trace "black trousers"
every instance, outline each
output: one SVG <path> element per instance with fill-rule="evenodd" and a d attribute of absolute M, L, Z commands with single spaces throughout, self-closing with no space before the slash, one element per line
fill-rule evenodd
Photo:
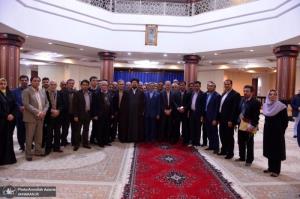
<path fill-rule="evenodd" d="M 61 140 L 61 144 L 65 144 L 67 143 L 67 139 L 69 131 L 70 123 L 71 125 L 71 142 L 73 146 L 74 144 L 74 139 L 73 135 L 76 127 L 76 124 L 74 120 L 74 115 L 72 114 L 68 114 L 70 115 L 62 115 L 62 119 L 61 123 L 62 129 Z"/>
<path fill-rule="evenodd" d="M 60 128 L 61 124 L 60 118 L 47 118 L 47 130 L 45 134 L 45 145 L 46 151 L 51 151 L 52 147 L 55 150 L 59 150 L 60 148 L 60 143 L 61 133 Z"/>
<path fill-rule="evenodd" d="M 234 127 L 230 128 L 228 126 L 228 122 L 222 122 L 221 120 L 220 124 L 219 129 L 221 144 L 222 142 L 221 153 L 222 153 L 229 156 L 233 156 L 234 154 Z"/>
<path fill-rule="evenodd" d="M 156 117 L 152 117 L 148 116 L 150 117 L 145 117 L 145 140 L 148 141 L 154 141 L 156 138 L 157 134 Z"/>
<path fill-rule="evenodd" d="M 161 131 L 159 136 L 159 140 L 162 141 L 171 141 L 171 137 L 173 136 L 173 131 L 174 129 L 173 124 L 173 120 L 172 115 L 168 116 L 164 114 L 163 113 L 161 120 Z"/>
<path fill-rule="evenodd" d="M 202 143 L 203 145 L 207 145 L 208 136 L 207 133 L 206 123 L 204 122 L 202 126 Z"/>
<path fill-rule="evenodd" d="M 110 122 L 110 118 L 108 114 L 107 116 L 103 116 L 99 118 L 98 119 L 96 125 L 97 123 L 97 129 L 96 138 L 99 145 L 105 145 L 109 143 L 110 141 L 110 130 L 109 126 Z"/>
<path fill-rule="evenodd" d="M 75 122 L 75 128 L 73 132 L 72 130 L 73 144 L 74 146 L 78 147 L 80 146 L 80 142 L 82 142 L 82 145 L 85 146 L 89 145 L 88 139 L 89 135 L 89 130 L 90 120 L 90 114 L 91 113 L 87 112 L 80 116 L 80 117 L 78 122 Z M 82 133 L 81 131 L 82 129 Z"/>
<path fill-rule="evenodd" d="M 113 117 L 115 118 L 111 118 L 110 121 L 110 141 L 112 142 L 116 139 L 117 135 L 118 119 L 117 117 Z"/>
<path fill-rule="evenodd" d="M 196 146 L 200 146 L 201 130 L 202 122 L 201 124 L 200 117 L 198 117 L 194 111 L 191 111 L 190 114 L 190 138 L 192 142 L 192 145 Z"/>
<path fill-rule="evenodd" d="M 96 139 L 97 129 L 97 123 L 96 125 L 97 121 L 96 120 L 92 120 L 92 129 L 90 137 L 90 143 L 95 143 Z"/>
<path fill-rule="evenodd" d="M 205 119 L 204 125 L 206 128 L 206 130 L 209 142 L 209 148 L 215 150 L 219 150 L 219 141 L 218 130 L 218 126 L 216 125 L 212 125 L 212 121 L 207 119 Z"/>
<path fill-rule="evenodd" d="M 254 134 L 244 131 L 240 131 L 239 129 L 238 133 L 238 137 L 239 153 L 240 159 L 245 160 L 246 160 L 247 163 L 252 163 L 254 159 Z"/>
<path fill-rule="evenodd" d="M 188 144 L 189 140 L 189 134 L 187 126 L 188 128 L 188 121 L 186 113 L 177 113 L 177 114 L 174 121 L 174 130 L 177 137 L 177 141 L 179 140 L 180 134 L 180 122 L 182 125 L 182 129 L 181 134 L 183 139 L 183 143 L 186 144 Z"/>
<path fill-rule="evenodd" d="M 26 131 L 24 121 L 23 123 L 23 118 L 21 113 L 18 113 L 21 115 L 17 115 L 16 118 L 17 135 L 17 138 L 20 148 L 25 148 Z"/>
<path fill-rule="evenodd" d="M 268 170 L 271 172 L 278 174 L 280 174 L 281 168 L 281 160 L 276 160 L 268 159 L 268 168 L 269 166 Z"/>

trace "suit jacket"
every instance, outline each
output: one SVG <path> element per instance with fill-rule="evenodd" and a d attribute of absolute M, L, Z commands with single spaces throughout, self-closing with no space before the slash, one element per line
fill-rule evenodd
<path fill-rule="evenodd" d="M 170 109 L 173 111 L 171 112 L 173 115 L 174 107 L 174 94 L 171 90 L 170 92 L 169 101 L 169 107 L 168 104 L 167 97 L 167 93 L 164 89 L 164 91 L 162 91 L 160 97 L 160 101 L 161 113 L 164 114 L 164 110 L 166 109 Z"/>
<path fill-rule="evenodd" d="M 294 96 L 291 101 L 292 111 L 292 115 L 293 117 L 297 117 L 299 113 L 300 101 L 300 94 L 298 94 Z"/>
<path fill-rule="evenodd" d="M 153 95 L 151 99 L 150 96 L 150 92 L 146 92 L 145 95 L 145 117 L 153 117 L 151 118 L 158 116 L 156 115 L 160 115 L 160 94 L 158 92 L 154 91 L 153 90 Z"/>
<path fill-rule="evenodd" d="M 79 117 L 77 118 L 82 119 L 86 114 L 86 109 L 85 111 L 86 104 L 83 91 L 81 90 L 78 91 L 74 93 L 73 102 L 73 111 L 74 117 Z M 92 96 L 90 92 L 88 90 L 88 93 L 90 97 L 90 109 L 91 111 Z"/>
<path fill-rule="evenodd" d="M 190 94 L 186 91 L 184 91 L 183 96 L 181 101 L 181 92 L 179 91 L 180 92 L 176 92 L 174 96 L 174 106 L 175 110 L 174 111 L 177 116 L 179 116 L 181 113 L 177 109 L 177 108 L 182 107 L 184 107 L 185 112 L 182 114 L 187 114 L 189 101 L 190 99 Z"/>
<path fill-rule="evenodd" d="M 204 110 L 203 103 L 204 97 L 204 93 L 200 90 L 197 97 L 195 105 L 195 115 L 196 113 L 197 117 L 200 117 L 204 115 Z M 191 111 L 191 107 L 194 94 L 195 93 L 192 93 L 189 100 L 190 100 L 188 104 L 188 108 L 190 112 Z"/>
<path fill-rule="evenodd" d="M 24 112 L 23 113 L 23 121 L 26 122 L 35 122 L 38 118 L 37 116 L 40 111 L 38 108 L 38 102 L 35 95 L 35 89 L 30 86 L 22 92 L 22 101 L 25 108 Z M 38 91 L 40 95 L 42 106 L 42 111 L 46 113 L 49 107 L 49 103 L 45 93 L 43 90 L 39 89 L 39 91 Z"/>
<path fill-rule="evenodd" d="M 258 125 L 259 121 L 260 109 L 261 105 L 259 101 L 252 97 L 251 99 L 246 101 L 245 99 L 242 99 L 239 107 L 239 116 L 242 112 L 244 118 L 246 122 L 251 124 L 251 125 L 255 127 Z"/>
<path fill-rule="evenodd" d="M 110 115 L 114 114 L 113 108 L 114 104 L 113 95 L 112 93 L 108 92 L 108 99 L 110 103 L 110 105 L 107 110 L 106 108 L 105 110 L 104 104 L 105 106 L 105 102 L 104 98 L 105 96 L 103 92 L 98 92 L 93 95 L 91 107 L 91 116 L 94 117 L 98 116 L 98 120 L 101 120 L 101 118 L 105 117 L 103 116 L 107 117 L 112 116 Z"/>
<path fill-rule="evenodd" d="M 58 117 L 55 118 L 57 119 L 61 118 L 61 117 L 63 109 L 63 102 L 62 93 L 58 91 L 57 90 L 56 103 L 56 109 L 60 111 L 60 113 Z M 46 118 L 50 118 L 51 116 L 52 102 L 51 104 L 50 96 L 48 91 L 46 91 L 46 95 L 49 103 L 49 107 L 47 113 Z"/>
<path fill-rule="evenodd" d="M 215 92 L 212 93 L 209 101 L 206 108 L 206 104 L 208 99 L 208 92 L 204 93 L 204 98 L 203 102 L 204 112 L 205 118 L 210 121 L 217 120 L 218 118 L 219 108 L 221 99 L 221 95 L 219 93 Z"/>
<path fill-rule="evenodd" d="M 75 89 L 71 91 L 67 90 L 69 89 L 65 89 L 61 91 L 58 92 L 61 94 L 62 98 L 62 106 L 63 110 L 62 112 L 62 116 L 67 117 L 68 117 L 69 114 L 74 114 L 72 113 L 73 111 L 74 110 L 69 110 L 69 93 L 71 93 L 71 92 L 75 94 L 75 92 L 78 92 Z"/>
<path fill-rule="evenodd" d="M 219 111 L 219 117 L 220 121 L 228 122 L 229 121 L 234 122 L 232 123 L 237 124 L 237 122 L 239 114 L 239 106 L 241 98 L 239 93 L 234 90 L 231 90 L 228 94 L 226 98 L 223 103 L 222 108 L 220 113 Z M 223 92 L 222 97 L 226 94 L 224 93 Z M 222 101 L 222 98 L 221 99 Z M 221 104 L 220 105 L 221 107 Z"/>

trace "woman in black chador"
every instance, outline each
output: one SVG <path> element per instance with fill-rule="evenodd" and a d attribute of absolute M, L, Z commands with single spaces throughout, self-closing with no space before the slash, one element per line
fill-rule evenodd
<path fill-rule="evenodd" d="M 0 78 L 0 165 L 3 165 L 16 163 L 16 159 L 13 146 L 13 133 L 15 125 L 16 105 L 14 98 L 12 94 L 9 90 L 7 86 L 7 82 L 5 78 Z"/>
<path fill-rule="evenodd" d="M 288 120 L 287 109 L 286 105 L 279 101 L 277 95 L 277 91 L 271 89 L 266 99 L 266 103 L 263 106 L 263 113 L 265 116 L 265 121 L 263 135 L 263 154 L 268 160 L 268 169 L 263 171 L 266 173 L 271 173 L 271 177 L 276 177 L 280 174 L 281 168 L 281 161 L 285 160 L 286 158 L 285 137 L 284 137 L 286 129 L 288 125 Z"/>

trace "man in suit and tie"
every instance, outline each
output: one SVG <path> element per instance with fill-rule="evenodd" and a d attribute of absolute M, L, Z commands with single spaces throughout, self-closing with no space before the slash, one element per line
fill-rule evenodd
<path fill-rule="evenodd" d="M 189 144 L 190 147 L 192 143 L 193 146 L 200 146 L 201 130 L 202 123 L 203 117 L 203 92 L 200 90 L 201 86 L 201 82 L 197 81 L 195 81 L 194 84 L 194 91 L 191 96 L 189 106 L 190 110 L 189 114 L 190 118 L 190 134 L 191 144 Z"/>
<path fill-rule="evenodd" d="M 188 100 L 189 98 L 188 93 L 186 89 L 186 81 L 185 83 L 184 81 L 179 83 L 179 90 L 176 94 L 175 92 L 174 101 L 174 129 L 176 136 L 177 139 L 179 139 L 180 135 L 180 122 L 182 126 L 182 132 L 183 144 L 188 144 L 190 137 L 189 139 L 188 126 L 188 120 L 187 116 L 188 108 Z"/>
<path fill-rule="evenodd" d="M 47 130 L 48 131 L 44 132 L 45 136 L 45 154 L 47 155 L 51 152 L 52 148 L 54 152 L 63 152 L 60 148 L 60 141 L 61 133 L 60 129 L 61 123 L 62 101 L 62 97 L 60 93 L 56 90 L 57 88 L 57 83 L 54 81 L 50 81 L 48 90 L 46 92 L 47 98 L 49 102 L 49 108 L 46 115 L 45 120 L 45 122 L 47 126 Z"/>
<path fill-rule="evenodd" d="M 90 91 L 88 90 L 89 86 L 89 81 L 87 80 L 82 80 L 80 84 L 81 86 L 81 90 L 77 91 L 74 95 L 73 100 L 73 110 L 75 125 L 75 130 L 72 135 L 74 144 L 73 150 L 76 151 L 78 150 L 80 145 L 80 141 L 81 141 L 84 148 L 88 148 L 88 149 L 92 148 L 89 145 L 88 139 L 89 135 L 89 126 L 91 118 L 90 114 L 92 97 Z M 81 134 L 81 130 L 82 128 L 82 132 Z"/>
<path fill-rule="evenodd" d="M 31 151 L 33 139 L 35 144 L 35 155 L 45 155 L 42 149 L 43 127 L 44 120 L 47 111 L 49 107 L 49 103 L 46 96 L 46 93 L 39 89 L 41 78 L 33 76 L 30 80 L 31 82 L 31 86 L 24 90 L 22 94 L 23 106 L 24 104 L 23 121 L 25 122 L 26 134 L 26 160 L 32 161 L 32 155 Z"/>
<path fill-rule="evenodd" d="M 89 90 L 90 91 L 92 96 L 96 94 L 98 91 L 99 93 L 99 89 L 97 85 L 98 82 L 98 78 L 95 76 L 91 76 L 89 80 L 90 81 L 90 85 Z M 92 120 L 92 129 L 90 137 L 90 143 L 92 144 L 96 144 L 96 132 L 97 130 L 96 121 Z"/>
<path fill-rule="evenodd" d="M 170 141 L 174 142 L 174 136 L 173 129 L 174 131 L 173 124 L 173 120 L 174 96 L 172 91 L 171 90 L 171 83 L 170 81 L 166 81 L 165 84 L 165 90 L 161 92 L 161 118 L 162 116 L 161 125 L 161 135 L 159 136 L 159 140 L 162 141 Z"/>
<path fill-rule="evenodd" d="M 223 92 L 220 104 L 219 111 L 219 119 L 220 123 L 219 130 L 221 142 L 222 144 L 221 151 L 218 155 L 225 155 L 225 159 L 229 159 L 233 158 L 234 154 L 234 128 L 237 123 L 238 116 L 238 112 L 240 100 L 241 98 L 239 93 L 232 89 L 232 80 L 225 80 L 224 83 L 224 92 Z"/>
<path fill-rule="evenodd" d="M 204 121 L 208 137 L 209 143 L 209 147 L 205 150 L 213 150 L 216 155 L 219 151 L 219 146 L 218 125 L 218 119 L 217 121 L 218 116 L 219 108 L 221 97 L 215 90 L 216 89 L 216 85 L 214 82 L 210 81 L 207 84 L 207 91 L 204 95 L 204 101 L 203 99 L 204 107 Z"/>
<path fill-rule="evenodd" d="M 148 86 L 149 92 L 148 90 L 145 94 L 145 140 L 148 141 L 153 141 L 156 139 L 157 131 L 157 125 L 156 127 L 157 122 L 156 122 L 160 117 L 160 95 L 158 92 L 154 91 L 154 83 L 150 83 Z"/>

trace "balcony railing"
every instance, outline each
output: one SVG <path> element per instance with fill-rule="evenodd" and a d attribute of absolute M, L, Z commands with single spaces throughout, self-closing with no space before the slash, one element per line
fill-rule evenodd
<path fill-rule="evenodd" d="M 79 1 L 87 3 L 97 7 L 99 7 L 112 12 L 119 13 L 135 14 L 156 15 L 181 16 L 192 16 L 211 11 L 225 8 L 250 2 L 258 0 L 200 0 L 196 1 L 186 0 L 178 1 L 180 0 L 174 1 L 168 1 L 160 0 L 162 1 L 154 0 L 77 0 Z"/>

